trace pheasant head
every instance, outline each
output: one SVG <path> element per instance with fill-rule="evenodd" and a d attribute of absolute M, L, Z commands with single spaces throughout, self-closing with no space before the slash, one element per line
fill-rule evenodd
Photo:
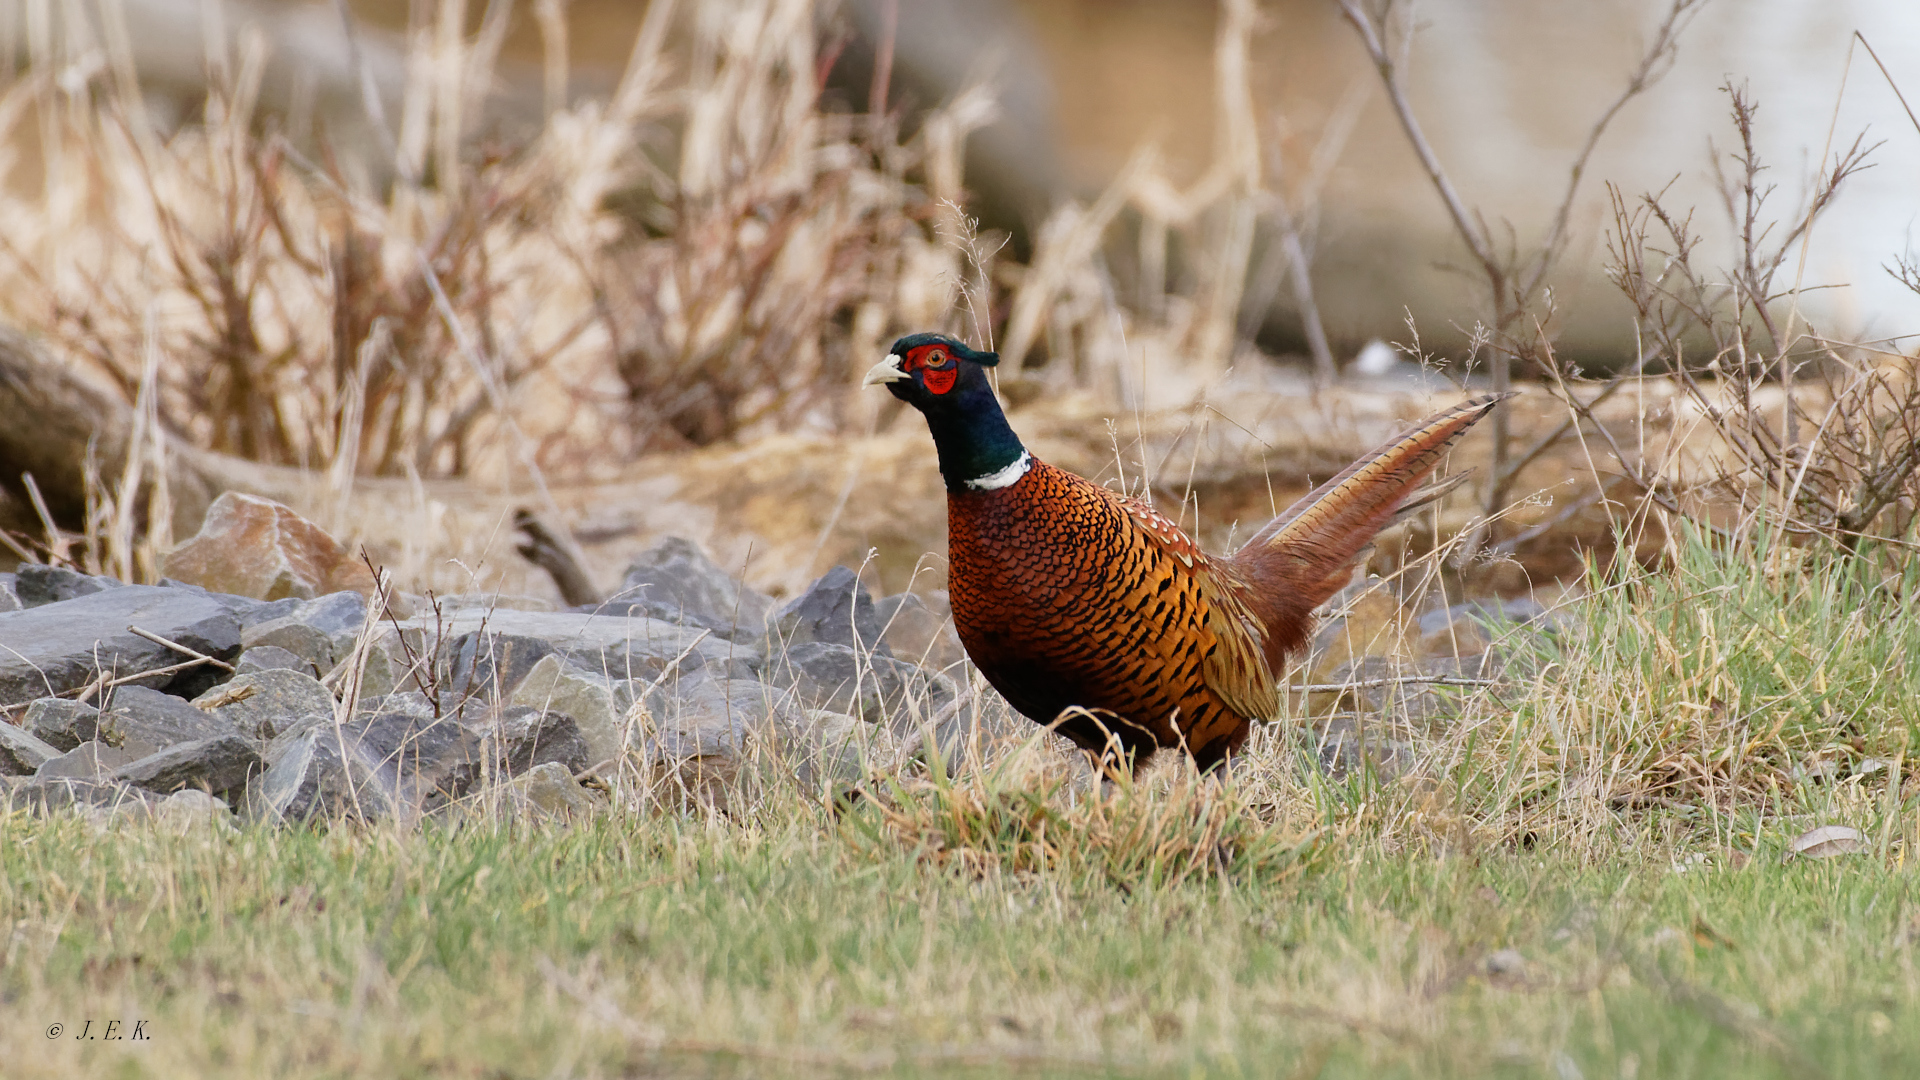
<path fill-rule="evenodd" d="M 945 484 L 950 492 L 995 490 L 1016 484 L 1031 466 L 1031 458 L 1008 424 L 984 369 L 998 363 L 997 353 L 977 351 L 946 335 L 922 333 L 899 338 L 892 346 L 887 357 L 865 374 L 865 385 L 885 385 L 894 396 L 919 410 L 928 420 Z"/>

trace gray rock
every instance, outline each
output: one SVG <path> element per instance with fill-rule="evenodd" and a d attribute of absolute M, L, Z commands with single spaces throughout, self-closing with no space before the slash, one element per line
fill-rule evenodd
<path fill-rule="evenodd" d="M 413 669 L 414 657 L 424 657 L 423 636 L 417 631 L 409 631 L 412 657 L 392 630 L 383 627 L 376 631 L 376 635 L 365 651 L 365 660 L 359 674 L 358 697 L 380 696 L 418 685 Z M 344 695 L 349 684 L 354 655 L 350 650 L 323 681 Z"/>
<path fill-rule="evenodd" d="M 156 584 L 161 587 L 188 591 L 208 597 L 225 607 L 244 623 L 252 612 L 259 607 L 265 606 L 268 602 L 249 597 L 211 591 L 199 585 L 163 577 Z"/>
<path fill-rule="evenodd" d="M 281 734 L 266 748 L 266 770 L 247 787 L 247 816 L 268 821 L 401 818 L 406 821 L 438 810 L 470 793 L 484 775 L 512 775 L 543 764 L 555 764 L 571 773 L 585 766 L 586 746 L 571 718 L 518 706 L 496 711 L 471 701 L 459 713 L 435 718 L 430 700 L 418 693 L 402 693 L 361 702 L 369 711 L 339 726 L 324 722 Z"/>
<path fill-rule="evenodd" d="M 252 627 L 291 615 L 298 611 L 305 602 L 295 596 L 272 601 L 261 601 L 240 616 L 243 633 Z"/>
<path fill-rule="evenodd" d="M 43 780 L 72 779 L 104 782 L 115 770 L 140 758 L 139 753 L 97 741 L 90 741 L 81 744 L 74 749 L 47 760 L 36 770 L 35 776 Z"/>
<path fill-rule="evenodd" d="M 808 725 L 804 737 L 789 739 L 789 752 L 798 759 L 794 761 L 796 777 L 802 785 L 812 789 L 828 781 L 853 781 L 864 774 L 863 743 L 871 737 L 872 729 L 851 716 L 823 710 L 806 710 Z"/>
<path fill-rule="evenodd" d="M 122 676 L 170 666 L 188 658 L 173 650 L 129 632 L 132 625 L 218 659 L 230 661 L 239 653 L 239 624 L 233 613 L 209 597 L 181 590 L 131 584 L 56 603 L 0 615 L 0 707 L 57 695 L 89 683 L 104 669 Z M 207 664 L 150 679 L 155 686 L 197 693 L 223 674 Z"/>
<path fill-rule="evenodd" d="M 356 705 L 355 718 L 369 716 L 382 712 L 406 714 L 423 723 L 430 722 L 439 714 L 431 700 L 423 692 L 410 691 L 397 691 L 383 695 L 362 697 Z"/>
<path fill-rule="evenodd" d="M 803 730 L 806 718 L 792 696 L 750 678 L 717 678 L 709 673 L 698 673 L 647 693 L 647 710 L 653 731 L 647 743 L 647 758 L 658 766 L 689 768 L 713 778 L 731 778 L 754 733 L 773 734 L 782 730 Z"/>
<path fill-rule="evenodd" d="M 563 765 L 547 763 L 535 767 L 505 785 L 504 790 L 509 806 L 521 815 L 538 819 L 561 820 L 580 819 L 591 815 L 603 807 L 604 803 L 588 792 Z"/>
<path fill-rule="evenodd" d="M 443 614 L 457 610 L 479 611 L 496 610 L 512 610 L 538 612 L 552 612 L 559 609 L 551 599 L 522 595 L 494 593 L 469 593 L 436 596 L 436 601 Z"/>
<path fill-rule="evenodd" d="M 639 760 L 654 779 L 654 792 L 669 799 L 707 805 L 724 805 L 737 794 L 744 771 L 750 761 L 811 787 L 832 776 L 854 775 L 860 772 L 864 745 L 873 739 L 889 740 L 884 729 L 874 730 L 844 715 L 800 709 L 791 694 L 751 680 L 721 678 L 703 671 L 670 688 L 657 688 L 634 711 L 643 738 Z"/>
<path fill-rule="evenodd" d="M 266 648 L 290 651 L 311 665 L 315 671 L 330 671 L 339 658 L 334 656 L 334 641 L 326 635 L 326 630 L 301 623 L 296 619 L 271 619 L 240 632 L 240 644 L 251 650 Z"/>
<path fill-rule="evenodd" d="M 18 598 L 15 585 L 16 575 L 12 573 L 0 573 L 0 613 L 21 610 L 23 606 Z"/>
<path fill-rule="evenodd" d="M 44 698 L 33 701 L 27 708 L 22 726 L 35 737 L 62 752 L 98 737 L 99 723 L 99 712 L 94 706 L 81 702 L 57 698 Z"/>
<path fill-rule="evenodd" d="M 578 670 L 555 654 L 541 659 L 515 689 L 511 699 L 512 704 L 561 713 L 573 718 L 587 747 L 587 768 L 599 768 L 623 759 L 626 747 L 624 724 L 625 704 L 618 703 L 614 682 L 604 676 Z"/>
<path fill-rule="evenodd" d="M 253 742 L 236 733 L 176 745 L 118 767 L 111 776 L 114 781 L 163 794 L 191 787 L 215 793 L 241 788 L 262 767 L 262 759 Z"/>
<path fill-rule="evenodd" d="M 61 602 L 122 586 L 121 582 L 113 578 L 88 575 L 68 568 L 24 563 L 17 569 L 14 590 L 22 608 L 32 608 Z"/>
<path fill-rule="evenodd" d="M 233 816 L 227 803 L 196 787 L 178 791 L 151 805 L 150 809 L 153 820 L 176 834 L 183 834 L 210 827 L 233 830 Z"/>
<path fill-rule="evenodd" d="M 886 656 L 865 657 L 849 646 L 817 642 L 794 644 L 768 664 L 763 676 L 774 685 L 792 687 L 803 707 L 853 715 L 867 723 L 884 724 L 896 730 L 923 719 L 932 719 L 955 700 L 956 690 L 947 678 Z"/>
<path fill-rule="evenodd" d="M 934 611 L 922 597 L 913 593 L 899 593 L 875 601 L 875 617 L 881 627 L 881 639 L 895 657 L 943 672 L 965 660 L 966 654 L 948 615 Z"/>
<path fill-rule="evenodd" d="M 763 634 L 773 603 L 770 597 L 740 583 L 706 556 L 696 543 L 677 537 L 668 537 L 635 557 L 628 567 L 619 593 L 600 609 L 602 613 L 655 618 L 678 625 L 704 627 L 724 639 L 753 642 Z"/>
<path fill-rule="evenodd" d="M 177 744 L 239 733 L 231 722 L 197 708 L 180 698 L 139 686 L 123 686 L 114 689 L 99 722 L 100 740 L 144 756 Z"/>
<path fill-rule="evenodd" d="M 1442 656 L 1419 661 L 1418 670 L 1420 675 L 1468 679 L 1494 679 L 1503 677 L 1508 664 L 1507 658 L 1497 651 L 1491 650 L 1484 653 L 1462 657 Z"/>
<path fill-rule="evenodd" d="M 567 610 L 572 612 L 615 617 L 652 619 L 686 629 L 703 630 L 718 638 L 756 644 L 763 630 L 764 622 L 759 628 L 736 627 L 717 619 L 709 618 L 667 602 L 639 599 L 616 599 L 597 604 L 576 606 Z"/>
<path fill-rule="evenodd" d="M 712 667 L 724 674 L 750 677 L 759 667 L 762 658 L 755 648 L 652 619 L 600 616 L 570 612 L 495 611 L 490 613 L 459 612 L 437 619 L 428 615 L 401 624 L 404 629 L 424 634 L 423 655 L 432 654 L 435 634 L 451 645 L 463 635 L 482 631 L 541 640 L 577 667 L 618 680 L 657 679 L 671 669 L 683 674 Z"/>
<path fill-rule="evenodd" d="M 333 593 L 307 600 L 288 599 L 262 605 L 243 622 L 241 638 L 244 647 L 273 646 L 285 649 L 312 662 L 316 671 L 328 671 L 347 655 L 365 624 L 367 601 L 359 593 L 348 591 Z M 252 617 L 270 608 L 275 614 L 267 618 Z"/>
<path fill-rule="evenodd" d="M 42 813 L 69 808 L 80 809 L 97 808 L 115 811 L 117 816 L 139 819 L 147 816 L 149 808 L 155 797 L 145 791 L 102 779 L 57 776 L 51 777 L 37 777 L 13 790 L 11 800 L 14 805 Z"/>
<path fill-rule="evenodd" d="M 465 794 L 480 774 L 480 739 L 459 719 L 422 717 L 412 708 L 384 709 L 341 725 L 319 724 L 276 737 L 266 750 L 267 769 L 247 787 L 246 812 L 251 819 L 275 822 L 346 819 L 371 821 L 397 816 L 410 821 Z"/>
<path fill-rule="evenodd" d="M 1418 750 L 1411 740 L 1392 737 L 1396 732 L 1405 733 L 1405 726 L 1386 723 L 1381 716 L 1350 712 L 1339 712 L 1313 722 L 1299 730 L 1299 737 L 1308 744 L 1322 771 L 1335 778 L 1344 777 L 1364 767 L 1383 780 L 1390 780 L 1405 774 L 1417 762 Z"/>
<path fill-rule="evenodd" d="M 1484 679 L 1499 677 L 1500 657 L 1488 651 L 1461 657 L 1443 656 L 1412 662 L 1382 656 L 1366 656 L 1335 667 L 1326 682 L 1353 687 L 1341 692 L 1330 707 L 1375 714 L 1397 723 L 1431 724 L 1456 718 L 1466 697 L 1476 692 L 1475 687 L 1421 682 L 1392 682 L 1409 677 Z"/>
<path fill-rule="evenodd" d="M 545 639 L 524 634 L 498 633 L 487 630 L 467 633 L 453 639 L 445 654 L 442 681 L 448 692 L 461 697 L 506 698 L 541 659 L 555 652 L 555 646 Z"/>
<path fill-rule="evenodd" d="M 957 707 L 924 714 L 917 711 L 893 722 L 893 733 L 904 743 L 914 746 L 911 756 L 923 756 L 931 751 L 938 751 L 950 772 L 962 761 L 975 731 L 982 723 L 980 703 L 977 699 L 970 699 Z"/>
<path fill-rule="evenodd" d="M 60 755 L 62 751 L 37 738 L 24 728 L 0 720 L 0 774 L 19 776 L 33 775 L 45 762 Z"/>
<path fill-rule="evenodd" d="M 245 649 L 235 664 L 236 674 L 245 675 L 270 670 L 290 670 L 316 677 L 320 672 L 310 660 L 282 647 L 270 645 L 261 645 Z"/>
<path fill-rule="evenodd" d="M 881 638 L 881 628 L 872 599 L 853 571 L 843 566 L 836 566 L 778 612 L 768 630 L 769 638 L 788 645 L 811 642 L 837 644 L 871 651 L 879 655 L 891 656 L 891 652 Z"/>
<path fill-rule="evenodd" d="M 556 711 L 542 711 L 526 706 L 510 705 L 500 709 L 471 707 L 479 703 L 471 703 L 460 715 L 460 719 L 491 749 L 494 768 L 510 775 L 518 775 L 538 765 L 553 763 L 565 767 L 571 774 L 585 771 L 590 763 L 588 746 L 573 718 Z"/>
<path fill-rule="evenodd" d="M 1522 977 L 1526 974 L 1528 964 L 1523 954 L 1517 950 L 1509 948 L 1496 951 L 1484 958 L 1483 967 L 1490 977 L 1512 979 Z"/>
<path fill-rule="evenodd" d="M 1538 600 L 1523 596 L 1513 598 L 1483 597 L 1459 604 L 1427 611 L 1415 622 L 1419 637 L 1416 649 L 1423 656 L 1466 656 L 1485 651 L 1523 627 L 1542 633 L 1552 633 L 1563 627 Z"/>
<path fill-rule="evenodd" d="M 253 625 L 242 631 L 242 644 L 248 649 L 271 647 L 290 652 L 318 671 L 328 671 L 336 664 L 332 641 L 325 632 L 289 617 L 285 617 Z"/>
<path fill-rule="evenodd" d="M 292 617 L 327 634 L 334 645 L 337 655 L 343 655 L 364 628 L 368 606 L 366 598 L 356 591 L 341 591 L 314 598 L 304 602 L 292 613 Z"/>
<path fill-rule="evenodd" d="M 240 675 L 194 699 L 193 706 L 229 724 L 242 735 L 263 745 L 281 733 L 309 724 L 332 719 L 335 709 L 334 697 L 317 679 L 294 670 L 272 669 Z"/>

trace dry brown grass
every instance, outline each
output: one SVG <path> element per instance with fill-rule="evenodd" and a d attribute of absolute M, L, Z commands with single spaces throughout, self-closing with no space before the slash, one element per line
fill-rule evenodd
<path fill-rule="evenodd" d="M 488 139 L 479 119 L 493 53 L 486 40 L 425 36 L 413 41 L 413 76 L 389 154 L 398 167 L 385 186 L 328 158 L 308 160 L 254 104 L 266 55 L 255 40 L 237 58 L 211 57 L 205 114 L 173 131 L 155 127 L 125 83 L 69 66 L 69 55 L 41 54 L 0 96 L 0 143 L 39 138 L 44 175 L 0 177 L 6 318 L 44 337 L 62 359 L 110 379 L 132 397 L 148 347 L 160 353 L 159 416 L 197 444 L 252 459 L 381 475 L 508 477 L 531 467 L 582 478 L 645 450 L 841 420 L 857 359 L 890 331 L 942 321 L 959 279 L 958 259 L 934 241 L 938 199 L 962 199 L 927 162 L 957 158 L 968 129 L 986 116 L 980 95 L 964 96 L 905 146 L 865 118 L 824 116 L 816 108 L 811 3 L 743 2 L 694 8 L 676 54 L 665 52 L 675 5 L 655 4 L 615 97 L 554 110 L 535 138 L 517 146 Z"/>
<path fill-rule="evenodd" d="M 258 103 L 263 71 L 275 61 L 257 36 L 209 55 L 206 108 L 178 127 L 162 128 L 142 105 L 130 51 L 116 35 L 35 38 L 27 69 L 0 93 L 0 144 L 37 147 L 40 174 L 0 173 L 1 315 L 45 339 L 61 357 L 135 394 L 148 348 L 159 353 L 158 416 L 198 445 L 257 460 L 375 475 L 466 476 L 492 483 L 536 467 L 562 479 L 594 476 L 645 451 L 792 430 L 841 431 L 871 422 L 852 389 L 866 358 L 894 334 L 933 326 L 1006 341 L 1009 375 L 1042 360 L 1048 386 L 1090 388 L 1127 407 L 1182 405 L 1246 354 L 1235 326 L 1249 279 L 1253 220 L 1276 206 L 1245 74 L 1253 6 L 1235 3 L 1219 44 L 1222 150 L 1214 168 L 1184 192 L 1167 182 L 1147 151 L 1091 206 L 1065 199 L 1041 229 L 1033 266 L 1015 267 L 967 222 L 960 167 L 968 135 L 996 115 L 989 86 L 962 91 L 900 141 L 889 119 L 820 111 L 813 2 L 738 0 L 691 7 L 653 4 L 613 96 L 552 109 L 531 139 L 501 142 L 484 121 L 499 28 L 490 22 L 463 38 L 438 4 L 406 40 L 408 81 L 386 145 L 302 153 Z M 1119 219 L 1139 218 L 1146 278 L 1123 305 L 1101 253 Z M 1197 253 L 1178 284 L 1166 273 L 1169 243 Z M 550 58 L 549 84 L 565 78 L 563 52 Z M 86 24 L 76 0 L 62 19 Z"/>

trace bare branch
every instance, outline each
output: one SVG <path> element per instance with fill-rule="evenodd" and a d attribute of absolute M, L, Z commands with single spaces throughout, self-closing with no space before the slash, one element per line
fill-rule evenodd
<path fill-rule="evenodd" d="M 1677 56 L 1679 36 L 1707 0 L 1674 0 L 1644 51 L 1639 64 L 1620 93 L 1595 122 L 1570 168 L 1567 185 L 1547 236 L 1541 245 L 1533 267 L 1518 290 L 1521 296 L 1532 296 L 1565 246 L 1573 205 L 1588 162 L 1606 130 L 1617 115 L 1626 105 L 1661 79 L 1671 68 Z"/>
<path fill-rule="evenodd" d="M 1523 259 L 1512 223 L 1507 223 L 1504 243 L 1496 243 L 1493 229 L 1478 210 L 1469 210 L 1452 184 L 1414 114 L 1401 78 L 1403 64 L 1395 58 L 1388 37 L 1395 9 L 1394 0 L 1369 9 L 1359 0 L 1341 0 L 1342 16 L 1353 25 L 1377 72 L 1405 136 L 1487 283 L 1489 309 L 1487 319 L 1494 348 L 1490 360 L 1493 392 L 1505 394 L 1511 387 L 1513 357 L 1551 354 L 1550 344 L 1536 319 L 1535 345 L 1517 338 L 1513 328 L 1539 302 L 1544 282 L 1566 246 L 1572 208 L 1591 156 L 1608 127 L 1630 100 L 1642 94 L 1672 67 L 1681 33 L 1705 0 L 1673 0 L 1622 90 L 1595 121 L 1570 166 L 1566 187 L 1543 242 Z M 1502 408 L 1489 421 L 1494 447 L 1491 478 L 1484 510 L 1490 520 L 1504 507 L 1513 475 L 1572 428 L 1563 426 L 1549 442 L 1531 447 L 1518 465 L 1509 460 L 1509 411 Z"/>
<path fill-rule="evenodd" d="M 1341 0 L 1342 15 L 1355 27 L 1383 83 L 1390 103 L 1410 145 L 1446 207 L 1457 231 L 1491 282 L 1497 286 L 1506 279 L 1504 271 L 1492 248 L 1481 223 L 1464 205 L 1415 116 L 1401 80 L 1399 66 L 1386 50 L 1384 17 L 1392 10 L 1391 2 L 1384 8 L 1380 18 L 1362 9 L 1358 0 Z"/>

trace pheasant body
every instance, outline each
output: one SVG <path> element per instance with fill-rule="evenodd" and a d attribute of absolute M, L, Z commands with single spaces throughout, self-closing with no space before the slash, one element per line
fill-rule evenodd
<path fill-rule="evenodd" d="M 1152 507 L 1032 458 L 1011 432 L 982 370 L 998 360 L 942 335 L 903 337 L 869 376 L 927 415 L 949 494 L 949 592 L 957 631 L 973 663 L 1019 713 L 1058 730 L 1097 757 L 1138 768 L 1159 748 L 1183 747 L 1203 771 L 1215 767 L 1243 744 L 1253 723 L 1273 719 L 1280 708 L 1275 676 L 1311 633 L 1312 611 L 1346 583 L 1353 558 L 1394 515 L 1453 439 L 1487 412 L 1497 399 L 1478 399 L 1437 415 L 1309 493 L 1228 558 L 1212 559 Z"/>
<path fill-rule="evenodd" d="M 1205 678 L 1204 669 L 1216 665 L 1223 646 L 1211 625 L 1232 605 L 1204 577 L 1207 560 L 1174 526 L 1143 503 L 1123 498 L 1065 471 L 1037 461 L 1020 481 L 1001 490 L 956 492 L 949 495 L 949 591 L 956 629 L 973 662 L 1017 711 L 1046 724 L 1074 705 L 1086 710 L 1060 719 L 1059 731 L 1096 755 L 1114 750 L 1132 754 L 1137 766 L 1158 747 L 1186 745 L 1204 768 L 1244 742 L 1247 726 L 1237 711 Z M 1274 711 L 1271 676 L 1261 661 L 1257 680 L 1269 690 L 1257 706 L 1263 719 Z"/>

